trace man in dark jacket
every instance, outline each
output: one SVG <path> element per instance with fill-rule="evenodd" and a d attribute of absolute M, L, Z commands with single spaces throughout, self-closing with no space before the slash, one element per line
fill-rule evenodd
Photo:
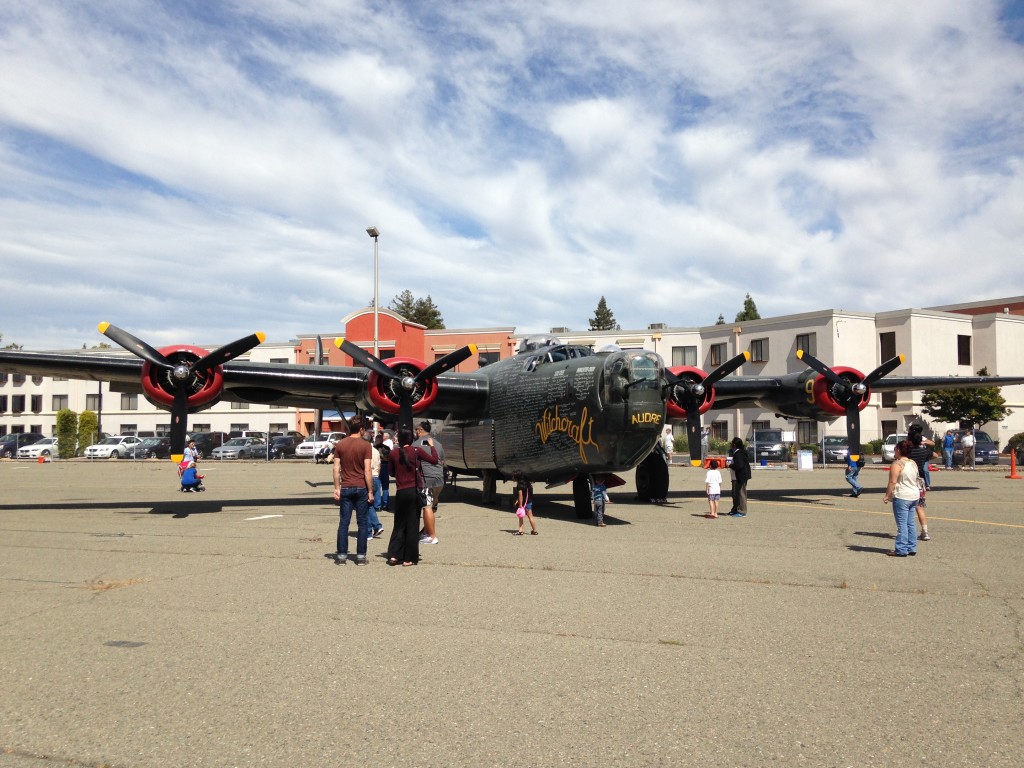
<path fill-rule="evenodd" d="M 737 437 L 732 440 L 729 456 L 732 475 L 732 508 L 728 515 L 735 517 L 745 517 L 747 513 L 747 496 L 746 485 L 751 476 L 751 468 L 745 446 L 741 438 Z"/>

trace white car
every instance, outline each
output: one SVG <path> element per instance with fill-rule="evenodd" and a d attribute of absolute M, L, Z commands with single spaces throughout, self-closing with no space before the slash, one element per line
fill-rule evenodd
<path fill-rule="evenodd" d="M 882 459 L 882 463 L 891 463 L 894 459 L 894 453 L 896 444 L 907 438 L 907 433 L 895 433 L 888 436 L 883 443 L 881 449 Z"/>
<path fill-rule="evenodd" d="M 18 450 L 17 458 L 21 459 L 37 459 L 41 457 L 50 457 L 57 454 L 57 437 L 48 437 L 30 445 L 22 447 Z"/>
<path fill-rule="evenodd" d="M 318 440 L 312 434 L 296 446 L 295 453 L 295 458 L 304 458 L 309 459 L 315 457 L 318 451 L 325 446 L 333 448 L 336 442 L 345 438 L 348 434 L 341 432 L 331 432 L 327 433 L 321 433 Z"/>
<path fill-rule="evenodd" d="M 92 459 L 119 459 L 127 457 L 134 446 L 139 444 L 143 441 L 135 436 L 115 435 L 111 436 L 96 444 L 89 446 L 85 451 L 85 457 Z"/>

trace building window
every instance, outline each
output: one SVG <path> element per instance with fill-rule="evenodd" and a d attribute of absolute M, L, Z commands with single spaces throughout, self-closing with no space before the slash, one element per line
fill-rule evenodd
<path fill-rule="evenodd" d="M 11 399 L 11 412 L 15 414 L 23 413 L 25 409 L 25 395 L 13 395 Z"/>
<path fill-rule="evenodd" d="M 248 409 L 250 404 L 246 402 L 231 402 L 231 409 Z"/>
<path fill-rule="evenodd" d="M 138 410 L 138 394 L 121 393 L 121 410 L 129 411 L 130 410 Z"/>
<path fill-rule="evenodd" d="M 96 412 L 100 411 L 102 402 L 101 395 L 97 394 L 86 394 L 86 410 Z"/>
<path fill-rule="evenodd" d="M 800 334 L 796 336 L 796 348 L 805 352 L 815 357 L 817 356 L 816 343 L 816 334 Z"/>
<path fill-rule="evenodd" d="M 37 386 L 41 385 L 43 382 L 43 376 L 33 375 L 32 378 L 32 383 Z"/>
<path fill-rule="evenodd" d="M 887 361 L 896 356 L 896 336 L 895 332 L 888 332 L 879 334 L 880 348 L 880 357 L 882 361 Z"/>
<path fill-rule="evenodd" d="M 32 394 L 31 397 L 31 409 L 33 413 L 40 413 L 43 409 L 43 396 L 40 394 Z"/>
<path fill-rule="evenodd" d="M 800 445 L 813 444 L 818 443 L 818 422 L 814 421 L 799 421 L 797 424 L 797 440 Z"/>
<path fill-rule="evenodd" d="M 726 344 L 723 343 L 715 344 L 710 346 L 710 365 L 713 367 L 721 366 L 726 360 Z"/>
<path fill-rule="evenodd" d="M 0 398 L 0 413 L 6 413 L 8 408 L 8 396 L 3 394 Z"/>
<path fill-rule="evenodd" d="M 12 374 L 12 381 L 13 385 L 18 386 L 23 385 L 26 379 L 25 375 L 21 374 Z"/>
<path fill-rule="evenodd" d="M 268 432 L 278 432 L 283 434 L 289 431 L 289 425 L 286 423 L 270 423 Z"/>
<path fill-rule="evenodd" d="M 195 434 L 205 432 L 212 431 L 211 425 L 203 423 L 195 423 L 191 425 L 190 434 Z"/>
<path fill-rule="evenodd" d="M 125 435 L 126 434 L 134 434 L 138 432 L 138 424 L 128 423 L 130 424 L 121 424 L 119 427 L 119 434 Z"/>
<path fill-rule="evenodd" d="M 5 385 L 8 383 L 9 378 L 9 374 L 5 373 L 0 373 L 0 386 Z"/>
<path fill-rule="evenodd" d="M 286 364 L 288 363 L 288 359 L 286 358 L 271 358 L 269 362 L 271 363 Z"/>
<path fill-rule="evenodd" d="M 771 424 L 770 421 L 753 421 L 751 425 L 752 430 L 756 431 L 761 430 L 767 430 L 771 428 Z"/>
<path fill-rule="evenodd" d="M 697 367 L 697 346 L 673 346 L 671 354 L 672 366 L 684 366 Z"/>
<path fill-rule="evenodd" d="M 885 408 L 893 408 L 897 407 L 897 392 L 883 392 L 881 395 L 881 406 Z"/>
<path fill-rule="evenodd" d="M 710 435 L 712 439 L 719 440 L 728 440 L 728 422 L 724 421 L 715 421 L 710 425 L 711 431 Z"/>
<path fill-rule="evenodd" d="M 971 336 L 963 335 L 957 335 L 957 349 L 958 365 L 967 366 L 971 366 Z"/>
<path fill-rule="evenodd" d="M 881 426 L 882 438 L 883 440 L 890 435 L 897 432 L 897 421 L 893 420 L 881 420 Z"/>
<path fill-rule="evenodd" d="M 68 409 L 69 405 L 69 395 L 52 395 L 52 410 L 55 412 L 62 410 Z"/>
<path fill-rule="evenodd" d="M 232 423 L 229 431 L 232 433 L 239 433 L 250 430 L 250 428 L 248 423 Z"/>
<path fill-rule="evenodd" d="M 500 351 L 481 351 L 478 355 L 478 363 L 479 367 L 484 367 L 500 360 Z"/>
<path fill-rule="evenodd" d="M 750 344 L 751 362 L 759 363 L 768 361 L 769 357 L 769 341 L 767 338 L 752 340 Z"/>

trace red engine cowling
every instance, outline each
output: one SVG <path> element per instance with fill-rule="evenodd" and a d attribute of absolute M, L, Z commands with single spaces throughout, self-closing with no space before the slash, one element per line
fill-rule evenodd
<path fill-rule="evenodd" d="M 696 383 L 703 381 L 709 375 L 701 369 L 687 366 L 678 366 L 667 369 L 677 377 Z M 684 420 L 687 415 L 687 411 L 683 404 L 678 402 L 674 391 L 670 391 L 667 405 L 667 419 Z M 715 395 L 713 387 L 706 390 L 698 409 L 701 414 L 705 413 L 714 403 Z"/>
<path fill-rule="evenodd" d="M 374 407 L 384 413 L 399 415 L 399 389 L 402 385 L 398 381 L 381 376 L 375 372 L 371 372 L 368 384 L 368 397 Z M 416 416 L 429 408 L 439 394 L 435 378 L 417 381 L 412 396 L 412 412 Z M 415 377 L 428 366 L 423 362 L 412 358 L 391 358 L 381 361 L 402 377 Z"/>
<path fill-rule="evenodd" d="M 189 383 L 188 412 L 193 413 L 210 407 L 219 401 L 223 392 L 223 369 L 218 366 L 202 373 L 192 373 Z M 148 361 L 143 364 L 141 382 L 146 399 L 155 406 L 169 410 L 174 402 L 174 387 L 171 370 L 154 365 Z M 177 345 L 162 348 L 157 350 L 173 364 L 182 363 L 189 365 L 206 356 L 208 351 L 197 347 L 186 345 Z"/>
<path fill-rule="evenodd" d="M 831 392 L 832 384 L 825 376 L 819 375 L 812 380 L 808 379 L 808 400 L 824 412 L 836 416 L 843 416 L 846 412 L 845 407 L 835 401 Z M 859 370 L 848 367 L 833 367 L 832 369 L 838 376 L 853 383 L 863 382 L 865 376 Z M 862 410 L 869 402 L 871 394 L 870 387 L 862 396 L 857 410 Z"/>

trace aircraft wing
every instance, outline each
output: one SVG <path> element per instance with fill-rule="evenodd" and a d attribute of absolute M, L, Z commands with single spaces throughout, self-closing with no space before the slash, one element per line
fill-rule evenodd
<path fill-rule="evenodd" d="M 219 400 L 314 409 L 354 408 L 371 413 L 381 412 L 380 397 L 371 402 L 370 392 L 375 383 L 375 374 L 367 368 L 263 363 L 235 360 L 223 364 L 209 378 L 219 391 L 210 404 Z M 161 371 L 140 358 L 109 354 L 46 353 L 0 350 L 0 370 L 17 374 L 92 380 L 110 382 L 113 391 L 146 392 L 148 399 L 155 391 L 157 403 L 169 408 L 174 398 L 169 392 L 160 398 Z M 487 380 L 472 374 L 450 373 L 438 376 L 433 382 L 436 393 L 431 403 L 420 414 L 443 419 L 449 415 L 466 418 L 484 415 L 487 397 Z M 173 359 L 173 347 L 160 351 Z"/>

